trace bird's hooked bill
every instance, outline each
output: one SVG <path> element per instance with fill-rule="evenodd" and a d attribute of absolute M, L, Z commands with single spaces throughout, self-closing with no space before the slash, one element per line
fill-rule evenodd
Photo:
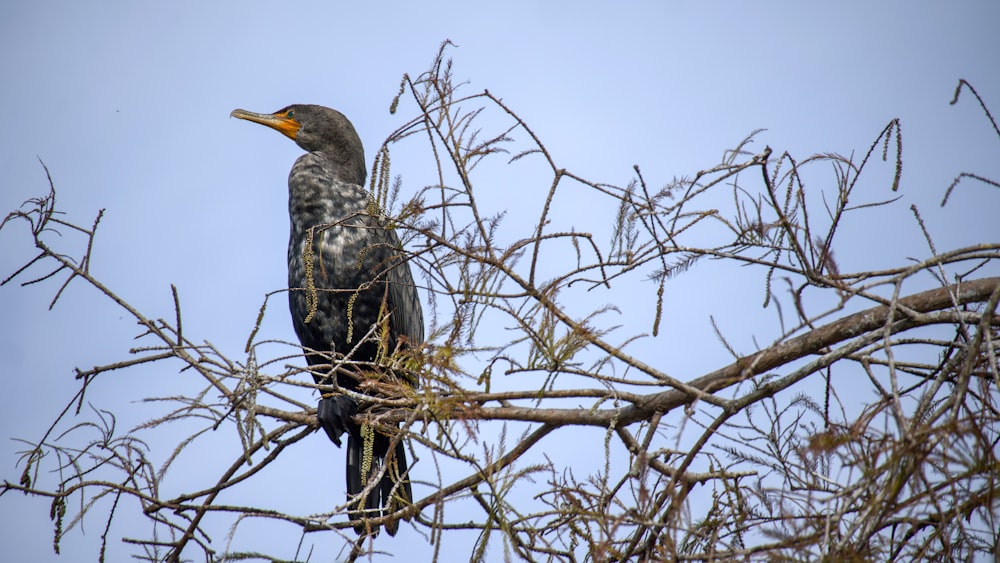
<path fill-rule="evenodd" d="M 272 114 L 262 114 L 240 109 L 236 109 L 231 112 L 230 117 L 234 117 L 268 126 L 280 132 L 295 141 L 301 124 L 294 117 L 294 112 L 287 107 Z"/>

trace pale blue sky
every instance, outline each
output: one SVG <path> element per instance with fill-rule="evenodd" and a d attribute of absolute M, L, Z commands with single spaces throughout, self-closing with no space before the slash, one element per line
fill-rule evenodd
<path fill-rule="evenodd" d="M 970 95 L 955 107 L 947 105 L 959 78 L 968 79 L 1000 115 L 1000 5 L 995 2 L 774 3 L 636 2 L 624 7 L 605 2 L 511 3 L 400 3 L 394 6 L 338 2 L 94 3 L 39 1 L 0 4 L 0 105 L 5 111 L 0 137 L 0 213 L 48 190 L 39 157 L 48 165 L 68 219 L 89 225 L 98 209 L 106 207 L 91 271 L 150 316 L 171 316 L 170 283 L 177 285 L 186 310 L 185 327 L 238 358 L 265 292 L 285 287 L 286 173 L 301 149 L 279 135 L 227 117 L 236 106 L 265 113 L 291 103 L 317 103 L 341 109 L 357 126 L 369 157 L 403 117 L 387 113 L 403 72 L 421 73 L 446 37 L 459 46 L 450 53 L 470 92 L 487 88 L 524 117 L 563 166 L 596 181 L 625 184 L 635 163 L 654 187 L 711 166 L 752 129 L 767 128 L 752 149 L 790 150 L 801 158 L 817 152 L 863 153 L 890 119 L 901 117 L 904 137 L 903 203 L 860 232 L 859 247 L 874 236 L 885 240 L 883 256 L 841 248 L 841 261 L 899 265 L 909 256 L 927 254 L 907 208 L 917 203 L 940 248 L 998 238 L 995 220 L 1000 194 L 982 185 L 964 184 L 944 211 L 936 205 L 949 182 L 961 170 L 1000 179 L 1000 145 Z M 23 289 L 11 284 L 0 289 L 0 373 L 6 389 L 0 400 L 0 478 L 17 480 L 14 436 L 37 438 L 76 390 L 71 369 L 120 360 L 132 343 L 135 325 L 90 288 L 73 285 L 52 313 L 45 308 L 56 287 L 51 283 Z M 709 328 L 708 315 L 726 320 L 741 351 L 752 351 L 753 332 L 740 332 L 743 306 L 771 322 L 774 313 L 760 313 L 761 289 L 695 273 L 668 286 L 666 335 L 643 346 L 665 352 L 665 365 L 677 378 L 688 379 L 729 362 Z M 69 561 L 93 559 L 104 523 L 93 518 L 66 539 L 61 560 L 52 554 L 47 502 L 8 494 L 0 499 L 0 544 L 11 561 Z M 177 371 L 167 366 L 110 377 L 104 390 L 118 389 L 121 402 L 169 392 Z M 341 454 L 317 434 L 302 444 L 309 473 L 335 468 L 328 494 L 339 503 L 343 494 Z M 0 234 L 0 278 L 6 276 L 34 255 L 21 226 Z M 506 184 L 483 204 L 509 210 L 511 224 L 529 220 L 517 207 L 547 186 Z M 402 557 L 431 550 L 422 537 L 406 529 L 394 540 L 380 537 L 378 546 Z M 294 508 L 314 482 L 290 461 L 280 492 Z M 262 328 L 267 338 L 294 340 L 283 303 L 279 303 Z M 590 231 L 587 206 L 568 203 L 560 222 Z M 310 536 L 318 545 L 314 561 L 332 561 L 334 541 Z M 272 537 L 274 552 L 293 556 L 296 538 Z M 108 561 L 125 561 L 130 548 L 112 539 Z M 112 537 L 139 533 L 127 522 L 115 524 Z M 671 351 L 702 351 L 690 358 Z"/>

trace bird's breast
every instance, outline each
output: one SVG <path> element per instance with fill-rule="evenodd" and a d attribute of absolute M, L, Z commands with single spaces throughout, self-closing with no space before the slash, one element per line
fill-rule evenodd
<path fill-rule="evenodd" d="M 335 289 L 355 288 L 365 269 L 362 263 L 371 251 L 374 222 L 367 214 L 369 201 L 368 195 L 361 186 L 340 180 L 333 162 L 322 153 L 308 153 L 297 160 L 289 176 L 289 210 L 291 229 L 288 252 L 289 282 L 301 282 L 311 257 L 313 282 L 316 287 Z"/>

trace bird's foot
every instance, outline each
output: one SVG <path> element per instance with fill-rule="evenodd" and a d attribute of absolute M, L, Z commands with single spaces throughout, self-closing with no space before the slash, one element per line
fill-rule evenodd
<path fill-rule="evenodd" d="M 357 403 L 352 399 L 341 394 L 320 399 L 317 409 L 317 418 L 319 424 L 336 446 L 341 447 L 341 436 L 352 427 L 351 417 L 357 413 Z"/>

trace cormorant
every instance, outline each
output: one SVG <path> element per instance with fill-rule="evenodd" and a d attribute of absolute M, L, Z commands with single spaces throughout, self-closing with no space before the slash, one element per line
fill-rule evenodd
<path fill-rule="evenodd" d="M 399 237 L 370 211 L 377 209 L 364 187 L 366 172 L 362 142 L 350 121 L 336 110 L 316 105 L 291 105 L 269 115 L 235 109 L 230 116 L 266 125 L 293 139 L 307 153 L 296 159 L 288 178 L 291 231 L 288 250 L 289 303 L 294 327 L 318 385 L 331 383 L 324 374 L 330 371 L 332 352 L 358 362 L 375 362 L 378 356 L 402 346 L 418 347 L 423 341 L 423 313 L 408 262 L 402 258 Z M 405 449 L 401 439 L 389 455 L 390 437 L 375 432 L 369 471 L 362 475 L 364 460 L 363 429 L 350 418 L 358 411 L 356 401 L 339 393 L 319 399 L 318 422 L 338 448 L 342 432 L 348 432 L 346 467 L 348 498 L 360 503 L 356 496 L 366 487 L 371 476 L 379 472 L 388 459 L 389 466 L 380 482 L 365 499 L 363 509 L 348 512 L 359 534 L 369 529 L 361 520 L 364 516 L 377 517 L 395 511 L 412 502 Z M 358 390 L 359 380 L 339 371 L 335 381 L 343 389 Z M 398 520 L 386 525 L 387 533 L 396 535 Z"/>

